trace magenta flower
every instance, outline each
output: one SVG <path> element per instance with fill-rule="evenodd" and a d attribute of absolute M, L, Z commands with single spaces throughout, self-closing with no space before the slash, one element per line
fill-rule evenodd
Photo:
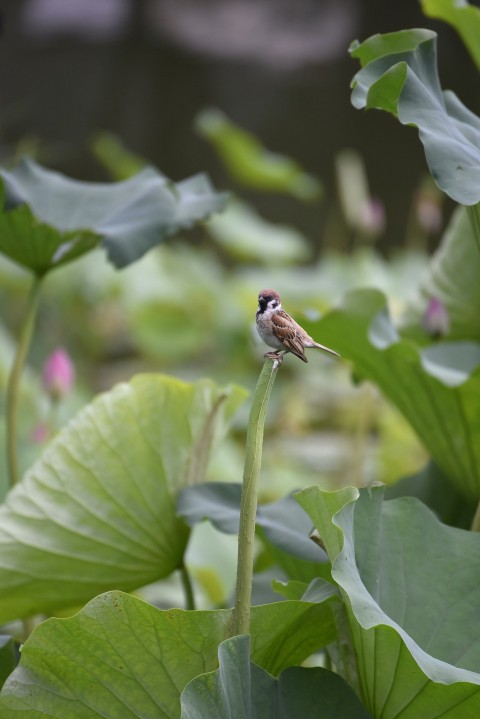
<path fill-rule="evenodd" d="M 442 337 L 448 334 L 450 326 L 450 319 L 446 308 L 439 298 L 432 297 L 429 301 L 427 308 L 423 316 L 423 325 L 428 334 L 436 338 Z"/>
<path fill-rule="evenodd" d="M 63 348 L 58 348 L 49 356 L 45 363 L 43 371 L 43 383 L 45 389 L 53 401 L 58 401 L 69 393 L 73 388 L 75 377 L 75 372 L 73 364 L 67 351 Z"/>

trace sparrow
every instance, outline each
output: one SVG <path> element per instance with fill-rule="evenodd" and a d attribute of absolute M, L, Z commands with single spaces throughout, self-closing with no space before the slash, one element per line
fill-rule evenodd
<path fill-rule="evenodd" d="M 306 348 L 315 347 L 340 357 L 335 351 L 314 341 L 300 325 L 282 309 L 279 293 L 271 289 L 264 289 L 259 294 L 258 299 L 259 303 L 256 315 L 256 324 L 258 333 L 264 342 L 276 351 L 268 352 L 263 356 L 282 361 L 285 354 L 291 352 L 303 361 L 308 362 L 305 352 Z"/>

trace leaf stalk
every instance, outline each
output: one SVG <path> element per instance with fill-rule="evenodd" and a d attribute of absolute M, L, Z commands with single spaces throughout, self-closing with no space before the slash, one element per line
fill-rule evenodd
<path fill-rule="evenodd" d="M 241 499 L 239 533 L 236 592 L 235 603 L 233 615 L 233 636 L 250 633 L 250 616 L 253 570 L 255 529 L 256 514 L 262 454 L 265 419 L 270 396 L 276 375 L 281 362 L 275 359 L 267 358 L 261 371 L 253 397 L 248 423 L 246 445 L 246 452 Z"/>
<path fill-rule="evenodd" d="M 17 432 L 20 380 L 30 345 L 37 313 L 40 290 L 42 282 L 42 276 L 36 275 L 33 280 L 28 298 L 26 312 L 19 338 L 16 352 L 7 383 L 7 414 L 6 441 L 8 473 L 10 486 L 16 485 L 20 478 L 17 450 Z"/>
<path fill-rule="evenodd" d="M 188 610 L 195 610 L 195 601 L 193 589 L 190 574 L 184 563 L 180 568 L 180 572 L 181 580 L 185 598 L 185 608 Z"/>

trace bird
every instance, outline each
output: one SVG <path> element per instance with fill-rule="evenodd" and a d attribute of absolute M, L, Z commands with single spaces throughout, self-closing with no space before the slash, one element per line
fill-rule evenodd
<path fill-rule="evenodd" d="M 284 355 L 290 352 L 307 364 L 308 360 L 305 354 L 305 349 L 312 347 L 321 349 L 336 356 L 340 356 L 337 352 L 315 341 L 282 307 L 279 293 L 272 289 L 263 289 L 258 296 L 258 308 L 256 314 L 256 325 L 258 333 L 262 339 L 268 346 L 273 348 L 274 352 L 267 352 L 264 356 L 281 362 Z"/>

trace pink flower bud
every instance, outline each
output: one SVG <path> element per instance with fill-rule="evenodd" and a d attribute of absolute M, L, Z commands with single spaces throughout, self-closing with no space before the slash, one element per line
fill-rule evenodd
<path fill-rule="evenodd" d="M 379 235 L 385 230 L 386 222 L 385 208 L 382 202 L 377 198 L 372 197 L 363 203 L 359 219 L 359 225 L 361 230 L 370 235 L 375 236 Z"/>
<path fill-rule="evenodd" d="M 440 231 L 443 219 L 442 214 L 441 201 L 437 194 L 423 190 L 419 190 L 416 199 L 416 209 L 418 221 L 423 230 L 427 233 L 436 233 Z"/>
<path fill-rule="evenodd" d="M 73 364 L 67 352 L 64 348 L 57 348 L 49 357 L 45 363 L 43 371 L 43 380 L 44 388 L 50 396 L 52 400 L 57 401 L 61 399 L 71 391 L 73 387 L 75 376 L 75 372 Z"/>
<path fill-rule="evenodd" d="M 432 297 L 429 301 L 427 308 L 423 316 L 423 325 L 428 334 L 436 338 L 442 337 L 448 334 L 450 326 L 450 320 L 447 310 L 442 302 L 438 298 Z"/>

